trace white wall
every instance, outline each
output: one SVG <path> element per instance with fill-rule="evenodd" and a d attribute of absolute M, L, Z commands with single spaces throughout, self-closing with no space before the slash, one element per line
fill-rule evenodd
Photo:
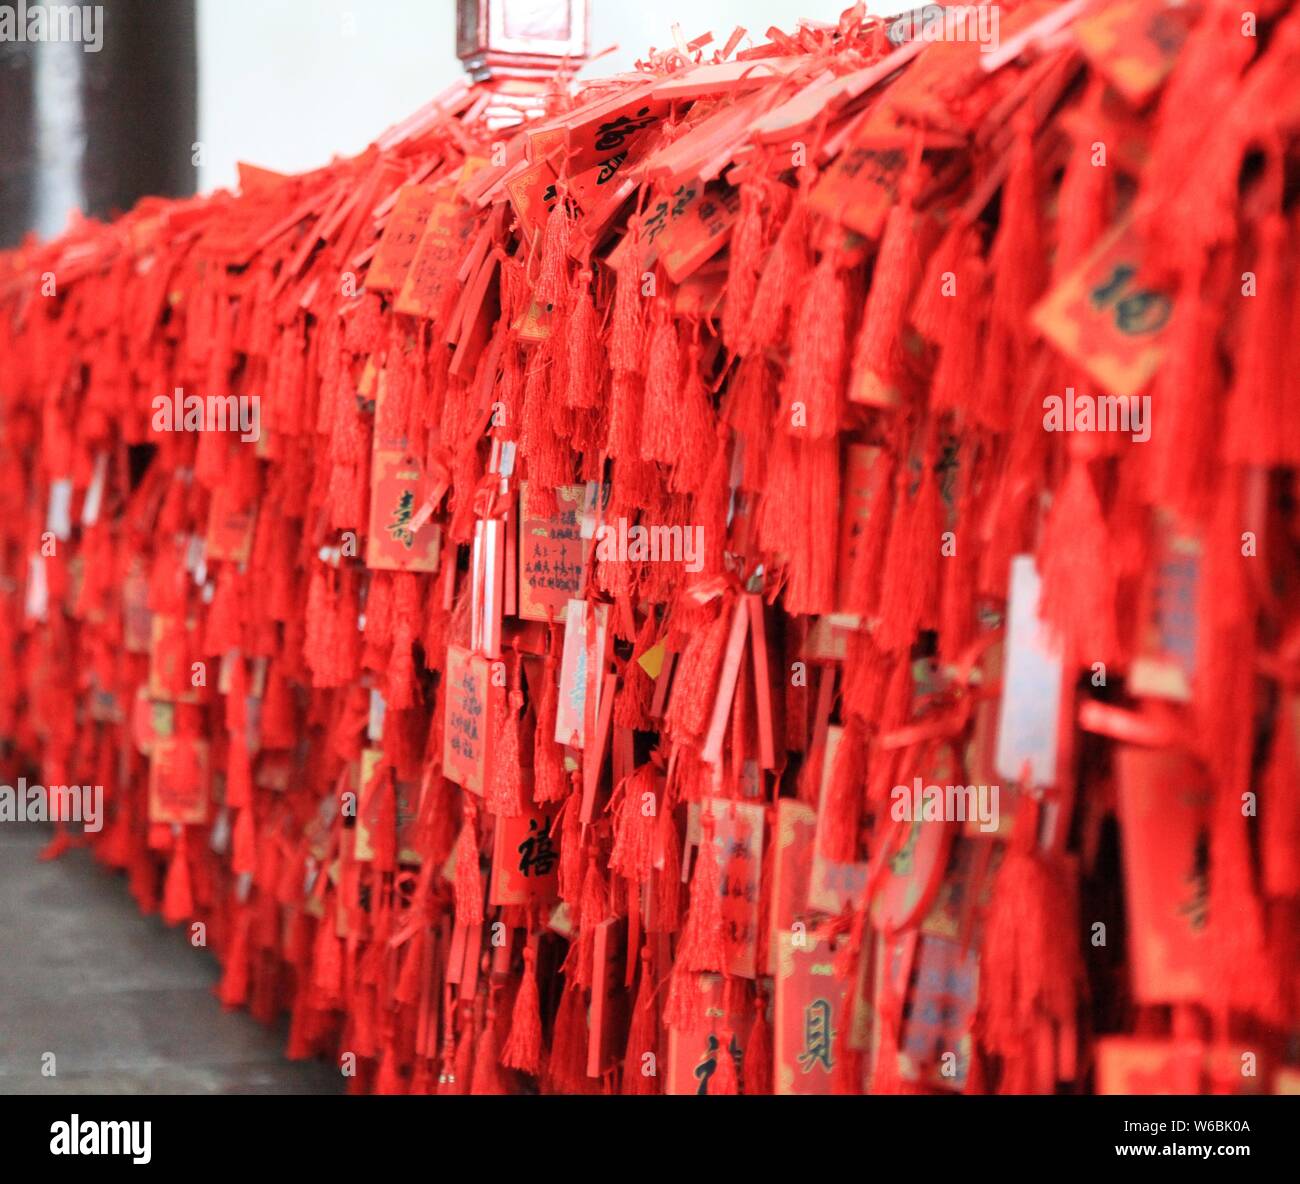
<path fill-rule="evenodd" d="M 461 74 L 454 52 L 454 0 L 198 0 L 200 185 L 203 190 L 236 183 L 236 161 L 243 160 L 284 171 L 299 171 L 325 164 L 333 155 L 359 152 L 385 128 L 403 118 Z M 789 31 L 800 17 L 833 22 L 852 0 L 652 0 L 644 5 L 624 0 L 591 0 L 593 53 L 615 42 L 620 48 L 589 67 L 587 73 L 600 74 L 627 69 L 652 46 L 663 48 L 672 43 L 671 24 L 677 20 L 688 40 L 708 30 L 722 44 L 736 25 L 743 25 L 757 43 L 772 24 Z M 908 0 L 870 0 L 871 11 L 895 11 L 910 7 Z"/>

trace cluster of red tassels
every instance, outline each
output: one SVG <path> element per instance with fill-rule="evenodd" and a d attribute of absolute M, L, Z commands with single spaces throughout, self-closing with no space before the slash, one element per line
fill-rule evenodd
<path fill-rule="evenodd" d="M 704 38 L 649 57 L 635 73 L 548 93 L 544 115 L 506 132 L 493 128 L 496 95 L 457 87 L 355 157 L 299 177 L 244 168 L 239 193 L 161 201 L 0 257 L 0 734 L 7 781 L 103 785 L 107 816 L 84 839 L 151 910 L 218 953 L 223 1003 L 290 1019 L 289 1056 L 335 1056 L 354 1090 L 389 1092 L 1295 1091 L 1300 864 L 1300 631 L 1295 470 L 1300 463 L 1299 15 L 1285 4 L 1033 1 L 1000 5 L 993 37 L 898 37 L 860 11 L 743 49 Z"/>

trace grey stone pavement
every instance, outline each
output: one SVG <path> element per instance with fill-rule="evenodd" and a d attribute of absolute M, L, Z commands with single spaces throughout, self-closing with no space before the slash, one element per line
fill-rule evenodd
<path fill-rule="evenodd" d="M 186 928 L 167 929 L 158 917 L 141 917 L 121 875 L 108 872 L 82 850 L 69 851 L 53 862 L 36 859 L 50 832 L 43 824 L 0 823 L 0 1094 L 90 1093 L 95 1094 L 323 1094 L 343 1092 L 341 1075 L 325 1062 L 290 1062 L 284 1058 L 285 1024 L 268 1029 L 243 1011 L 224 1012 L 212 991 L 220 972 L 214 956 L 189 945 Z M 42 1053 L 55 1053 L 56 1076 L 42 1076 Z"/>

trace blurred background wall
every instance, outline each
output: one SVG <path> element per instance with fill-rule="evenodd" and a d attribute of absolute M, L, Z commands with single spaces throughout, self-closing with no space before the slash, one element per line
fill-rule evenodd
<path fill-rule="evenodd" d="M 0 41 L 0 246 L 12 245 L 30 228 L 46 238 L 61 231 L 72 208 L 103 217 L 130 207 L 142 193 L 180 196 L 194 191 L 197 177 L 192 146 L 197 137 L 197 50 L 194 0 L 98 0 L 103 10 L 101 47 L 90 53 L 83 42 Z M 0 5 L 19 11 L 12 0 L 0 0 Z"/>

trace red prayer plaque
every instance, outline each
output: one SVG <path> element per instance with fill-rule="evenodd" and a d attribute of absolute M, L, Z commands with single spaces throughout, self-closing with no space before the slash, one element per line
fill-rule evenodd
<path fill-rule="evenodd" d="M 548 161 L 543 160 L 524 169 L 506 182 L 505 188 L 519 221 L 532 236 L 540 234 L 544 228 L 549 214 L 558 199 L 558 172 Z"/>
<path fill-rule="evenodd" d="M 123 647 L 130 653 L 142 654 L 150 652 L 152 633 L 152 613 L 148 605 L 149 586 L 144 562 L 135 556 L 130 562 L 122 587 Z"/>
<path fill-rule="evenodd" d="M 405 185 L 400 189 L 396 203 L 385 226 L 378 248 L 369 268 L 364 285 L 366 289 L 381 291 L 393 291 L 401 289 L 413 263 L 422 237 L 437 200 L 433 191 L 421 185 Z"/>
<path fill-rule="evenodd" d="M 812 807 L 793 798 L 783 798 L 776 801 L 775 844 L 771 906 L 768 974 L 775 974 L 779 942 L 783 936 L 788 938 L 795 932 L 794 925 L 807 911 L 808 886 L 811 873 L 817 813 Z"/>
<path fill-rule="evenodd" d="M 695 988 L 700 992 L 702 1021 L 694 1027 L 684 1030 L 669 1028 L 668 1072 L 665 1095 L 707 1095 L 723 1049 L 723 1040 L 734 1063 L 738 1080 L 743 1081 L 743 1057 L 749 1029 L 747 1017 L 740 1013 L 725 1011 L 723 977 L 715 974 L 695 975 Z"/>
<path fill-rule="evenodd" d="M 764 813 L 763 806 L 733 800 L 711 799 L 706 805 L 714 821 L 713 856 L 718 861 L 724 948 L 726 956 L 726 973 L 745 978 L 756 978 Z M 702 844 L 697 858 L 708 858 L 709 854 Z"/>
<path fill-rule="evenodd" d="M 152 618 L 149 679 L 149 696 L 157 700 L 169 700 L 185 703 L 198 703 L 202 697 L 199 688 L 193 684 L 193 663 L 200 660 L 195 623 L 191 620 L 184 622 L 174 616 L 154 614 Z"/>
<path fill-rule="evenodd" d="M 549 804 L 544 807 L 533 806 L 517 817 L 498 816 L 495 822 L 494 841 L 489 902 L 493 906 L 515 905 L 554 901 L 558 895 L 559 836 L 554 827 L 558 806 Z"/>
<path fill-rule="evenodd" d="M 520 482 L 520 522 L 518 615 L 524 619 L 547 622 L 565 617 L 568 601 L 583 596 L 585 547 L 581 536 L 580 521 L 584 488 L 581 484 L 566 485 L 553 489 L 540 489 L 528 482 Z"/>
<path fill-rule="evenodd" d="M 590 1077 L 599 1077 L 614 1067 L 625 1051 L 630 999 L 625 985 L 628 938 L 628 923 L 625 917 L 611 917 L 596 924 L 593 939 L 591 1001 L 589 1015 L 586 1073 Z M 632 1070 L 639 1071 L 639 1064 Z"/>
<path fill-rule="evenodd" d="M 604 603 L 593 604 L 589 615 L 587 601 L 574 599 L 567 602 L 564 646 L 562 652 L 555 732 L 555 743 L 577 748 L 585 748 L 588 714 L 594 720 L 599 718 L 599 697 L 603 687 L 603 679 L 589 677 L 590 654 L 605 655 L 608 632 L 609 605 Z M 589 683 L 596 701 L 588 705 Z"/>
<path fill-rule="evenodd" d="M 374 859 L 374 849 L 372 826 L 377 819 L 371 784 L 377 767 L 382 758 L 382 749 L 368 747 L 362 750 L 359 781 L 360 789 L 355 829 L 354 858 L 365 863 Z M 394 789 L 396 806 L 397 858 L 400 863 L 417 864 L 422 863 L 422 857 L 414 842 L 414 832 L 418 816 L 420 793 L 420 783 L 394 778 Z"/>
<path fill-rule="evenodd" d="M 911 1002 L 903 1023 L 899 1052 L 899 1072 L 904 1080 L 954 1092 L 964 1092 L 970 1063 L 971 1031 L 978 999 L 978 957 L 976 951 L 957 942 L 923 934 L 917 948 Z"/>
<path fill-rule="evenodd" d="M 1157 697 L 1178 702 L 1190 702 L 1197 655 L 1198 623 L 1197 614 L 1201 565 L 1201 544 L 1195 536 L 1181 531 L 1168 512 L 1155 512 L 1156 555 L 1154 569 L 1150 574 L 1142 608 L 1143 627 L 1139 639 L 1139 652 L 1131 664 L 1127 688 L 1133 695 Z"/>
<path fill-rule="evenodd" d="M 226 486 L 220 486 L 214 492 L 210 508 L 206 541 L 206 556 L 208 560 L 223 560 L 246 566 L 250 557 L 257 512 L 257 502 L 251 502 L 243 506 L 233 505 L 233 498 Z"/>
<path fill-rule="evenodd" d="M 1088 61 L 1135 107 L 1142 107 L 1159 89 L 1178 58 L 1194 17 L 1195 7 L 1166 3 L 1160 0 L 1111 0 L 1108 4 L 1091 6 L 1072 26 L 1073 35 Z"/>
<path fill-rule="evenodd" d="M 369 568 L 381 570 L 437 571 L 439 564 L 441 530 L 437 524 L 428 522 L 413 530 L 410 523 L 415 514 L 422 467 L 412 456 L 400 451 L 380 450 L 375 452 L 372 460 L 370 521 L 367 539 L 366 563 Z"/>
<path fill-rule="evenodd" d="M 1129 911 L 1129 945 L 1135 1001 L 1146 1005 L 1201 1001 L 1213 990 L 1208 932 L 1209 873 L 1209 789 L 1195 760 L 1179 750 L 1122 746 L 1115 752 L 1119 813 L 1123 836 L 1123 861 Z"/>
<path fill-rule="evenodd" d="M 1143 264 L 1142 243 L 1131 221 L 1124 221 L 1100 240 L 1088 258 L 1058 285 L 1033 309 L 1033 324 L 1058 348 L 1111 394 L 1127 398 L 1140 394 L 1157 372 L 1164 355 L 1164 335 L 1173 312 L 1173 297 L 1141 280 Z"/>
<path fill-rule="evenodd" d="M 669 112 L 671 104 L 667 100 L 653 98 L 651 94 L 657 83 L 652 81 L 599 104 L 588 107 L 578 112 L 566 129 L 569 175 L 576 176 L 593 167 L 608 166 L 618 155 L 627 151 L 641 138 L 653 133 Z"/>
<path fill-rule="evenodd" d="M 209 747 L 207 742 L 186 736 L 158 736 L 153 739 L 149 778 L 149 819 L 150 823 L 199 824 L 207 822 L 209 793 Z"/>
<path fill-rule="evenodd" d="M 829 943 L 810 934 L 778 934 L 775 987 L 774 1060 L 774 1092 L 779 1095 L 811 1095 L 831 1093 L 839 1047 L 839 1029 L 847 1022 L 846 993 L 849 984 L 835 975 L 835 955 Z"/>
<path fill-rule="evenodd" d="M 1103 1095 L 1136 1095 L 1193 1094 L 1200 1092 L 1202 1063 L 1205 1047 L 1197 1041 L 1164 1038 L 1139 1038 L 1120 1036 L 1099 1038 L 1096 1045 L 1097 1093 Z"/>
<path fill-rule="evenodd" d="M 950 846 L 959 828 L 954 822 L 913 817 L 901 823 L 903 836 L 901 844 L 883 856 L 887 860 L 878 891 L 872 901 L 873 922 L 890 934 L 916 926 L 925 917 L 936 897 L 947 869 Z M 948 744 L 942 743 L 926 765 L 927 772 L 922 779 L 923 785 L 945 786 L 956 783 L 962 769 Z"/>
<path fill-rule="evenodd" d="M 846 611 L 850 582 L 853 576 L 859 542 L 869 523 L 872 506 L 879 503 L 878 496 L 884 483 L 888 478 L 888 465 L 878 462 L 883 452 L 882 448 L 872 445 L 850 443 L 846 450 L 842 483 L 839 546 L 837 569 L 837 604 L 841 613 Z"/>
<path fill-rule="evenodd" d="M 889 210 L 899 202 L 901 184 L 907 164 L 907 150 L 882 135 L 878 121 L 869 120 L 855 138 L 823 173 L 811 192 L 810 207 L 873 240 L 881 235 Z"/>
<path fill-rule="evenodd" d="M 431 211 L 413 260 L 393 307 L 397 313 L 438 320 L 449 297 L 457 292 L 456 274 L 465 252 L 474 223 L 468 207 L 445 193 L 438 196 Z"/>
<path fill-rule="evenodd" d="M 488 782 L 491 760 L 489 726 L 493 697 L 489 660 L 453 644 L 448 647 L 445 675 L 446 683 L 446 720 L 444 728 L 443 762 L 445 774 L 452 781 L 481 796 Z"/>
<path fill-rule="evenodd" d="M 739 190 L 721 182 L 712 182 L 703 188 L 697 183 L 677 187 L 670 200 L 668 223 L 658 244 L 660 259 L 670 278 L 676 283 L 681 283 L 727 243 L 739 213 L 740 203 Z"/>
<path fill-rule="evenodd" d="M 808 884 L 807 901 L 809 909 L 837 916 L 848 906 L 859 909 L 865 901 L 868 877 L 868 864 L 865 860 L 846 862 L 831 860 L 822 854 L 825 821 L 828 816 L 826 797 L 832 781 L 837 751 L 843 736 L 843 728 L 833 724 L 827 730 L 810 879 Z"/>

